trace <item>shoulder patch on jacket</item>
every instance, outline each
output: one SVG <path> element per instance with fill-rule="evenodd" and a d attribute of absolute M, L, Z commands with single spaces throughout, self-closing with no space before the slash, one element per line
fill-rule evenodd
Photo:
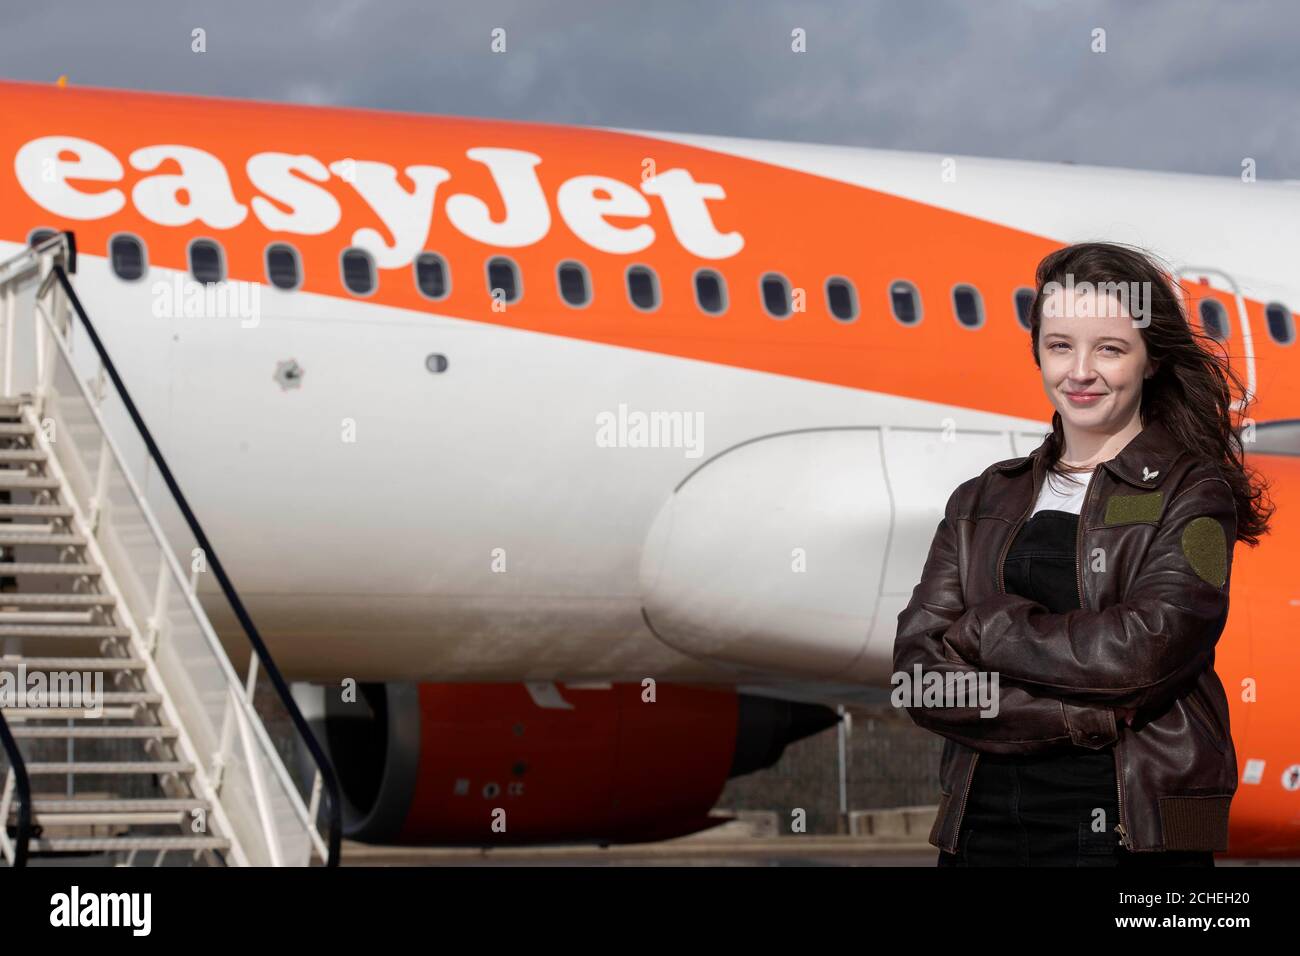
<path fill-rule="evenodd" d="M 1112 495 L 1107 501 L 1103 521 L 1106 526 L 1148 522 L 1157 522 L 1160 516 L 1163 500 L 1163 492 L 1158 490 L 1153 492 L 1131 495 Z"/>
<path fill-rule="evenodd" d="M 1226 579 L 1227 569 L 1227 546 L 1225 534 L 1219 521 L 1211 517 L 1203 516 L 1194 519 L 1187 524 L 1183 531 L 1181 542 L 1184 555 L 1198 576 L 1215 587 L 1222 587 Z"/>

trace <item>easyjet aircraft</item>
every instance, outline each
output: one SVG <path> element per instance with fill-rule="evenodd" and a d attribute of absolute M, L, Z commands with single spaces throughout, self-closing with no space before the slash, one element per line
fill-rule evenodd
<path fill-rule="evenodd" d="M 1232 612 L 1215 664 L 1228 692 L 1242 783 L 1232 807 L 1233 854 L 1287 856 L 1300 852 L 1298 593 L 1288 570 L 1300 548 L 1287 506 L 1300 479 L 1295 321 L 1300 193 L 1290 184 L 630 130 L 574 127 L 1 83 L 0 253 L 8 257 L 45 229 L 73 231 L 79 255 L 75 287 L 283 670 L 299 682 L 366 681 L 369 719 L 315 712 L 345 783 L 352 836 L 394 842 L 481 842 L 483 799 L 510 800 L 513 840 L 648 839 L 699 830 L 728 776 L 771 763 L 784 744 L 834 721 L 825 705 L 885 699 L 897 616 L 910 596 L 948 493 L 991 463 L 1033 449 L 1051 417 L 1025 334 L 1035 263 L 1054 247 L 1086 239 L 1126 240 L 1157 251 L 1180 269 L 1193 319 L 1222 342 L 1254 392 L 1252 461 L 1272 480 L 1276 528 L 1258 549 L 1236 547 Z"/>

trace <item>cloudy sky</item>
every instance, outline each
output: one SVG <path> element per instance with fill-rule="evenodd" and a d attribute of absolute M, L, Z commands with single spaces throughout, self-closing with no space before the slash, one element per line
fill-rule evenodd
<path fill-rule="evenodd" d="M 545 0 L 273 0 L 68 2 L 9 4 L 0 43 L 0 77 L 53 82 L 62 72 L 75 84 L 514 119 L 730 135 L 1239 176 L 1243 157 L 1255 158 L 1259 179 L 1300 179 L 1300 4 L 1292 0 L 985 0 L 656 0 L 652 2 Z M 206 30 L 206 53 L 191 51 L 193 29 Z M 791 52 L 794 30 L 806 32 L 806 53 Z M 505 30 L 506 52 L 492 53 L 492 32 Z M 1096 30 L 1104 30 L 1105 52 L 1094 52 Z"/>

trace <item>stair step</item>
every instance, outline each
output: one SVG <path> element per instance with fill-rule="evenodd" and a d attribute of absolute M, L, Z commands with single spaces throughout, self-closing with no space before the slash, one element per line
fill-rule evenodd
<path fill-rule="evenodd" d="M 34 821 L 41 826 L 72 827 L 99 826 L 178 826 L 185 822 L 184 811 L 146 812 L 108 812 L 82 813 L 68 812 L 55 814 L 34 812 Z"/>
<path fill-rule="evenodd" d="M 146 661 L 140 658 L 96 657 L 83 658 L 65 657 L 0 657 L 0 670 L 9 670 L 24 665 L 29 672 L 34 671 L 60 670 L 75 671 L 117 670 L 138 670 L 146 667 Z"/>
<path fill-rule="evenodd" d="M 27 545 L 72 546 L 84 546 L 87 542 L 86 538 L 80 534 L 58 533 L 12 533 L 9 528 L 23 528 L 19 526 L 0 526 L 0 546 Z"/>
<path fill-rule="evenodd" d="M 193 773 L 194 767 L 193 763 L 182 761 L 74 761 L 72 762 L 27 762 L 26 766 L 28 773 L 33 775 L 99 774 L 130 774 Z"/>
<path fill-rule="evenodd" d="M 55 719 L 88 720 L 102 721 L 107 720 L 132 720 L 136 718 L 136 707 L 104 707 L 96 711 L 88 711 L 84 708 L 49 707 L 39 708 L 7 708 L 0 708 L 0 713 L 6 721 L 12 724 L 22 721 Z"/>
<path fill-rule="evenodd" d="M 37 796 L 32 800 L 34 812 L 60 813 L 67 812 L 151 812 L 184 811 L 195 809 L 211 810 L 211 802 L 200 798 L 114 798 L 107 799 L 93 798 L 44 798 Z"/>
<path fill-rule="evenodd" d="M 0 518 L 32 516 L 67 518 L 72 517 L 74 512 L 71 506 L 47 504 L 0 504 Z"/>
<path fill-rule="evenodd" d="M 7 576 L 15 576 L 20 574 L 37 575 L 81 575 L 96 576 L 100 575 L 101 570 L 97 564 L 87 563 L 44 563 L 15 562 L 11 563 L 0 563 L 0 575 Z"/>
<path fill-rule="evenodd" d="M 91 610 L 49 611 L 6 611 L 0 610 L 0 624 L 48 624 L 89 625 L 91 621 Z"/>
<path fill-rule="evenodd" d="M 9 470 L 0 469 L 0 489 L 25 489 L 56 490 L 61 487 L 60 481 L 55 478 L 36 476 L 32 476 Z"/>
<path fill-rule="evenodd" d="M 172 739 L 179 737 L 176 727 L 158 726 L 91 727 L 81 726 L 60 726 L 50 727 L 18 726 L 10 729 L 13 736 L 17 739 Z"/>
<path fill-rule="evenodd" d="M 129 628 L 109 625 L 75 625 L 39 624 L 0 624 L 0 638 L 9 637 L 52 638 L 56 637 L 79 638 L 102 638 L 129 637 L 131 633 Z"/>
<path fill-rule="evenodd" d="M 161 702 L 161 695 L 155 692 L 145 691 L 102 691 L 96 695 L 92 703 L 109 705 L 114 704 L 152 704 Z M 69 707 L 68 703 L 61 701 L 59 695 L 31 695 L 26 698 L 25 709 L 43 708 L 47 700 L 58 706 Z M 82 699 L 89 696 L 90 692 L 84 692 Z M 89 709 L 83 705 L 80 709 Z"/>
<path fill-rule="evenodd" d="M 29 436 L 34 434 L 34 430 L 31 425 L 24 423 L 0 423 L 0 436 Z"/>
<path fill-rule="evenodd" d="M 32 852 L 72 851 L 77 852 L 124 850 L 157 851 L 168 850 L 229 849 L 228 839 L 213 837 L 168 837 L 153 836 L 149 837 L 49 838 L 37 838 L 30 841 Z"/>
<path fill-rule="evenodd" d="M 17 534 L 44 534 L 63 533 L 67 531 L 66 523 L 53 520 L 24 521 L 20 522 L 8 519 L 0 519 L 0 528 L 7 532 Z"/>
<path fill-rule="evenodd" d="M 39 463 L 48 460 L 45 452 L 38 449 L 0 449 L 0 463 L 11 462 Z"/>
<path fill-rule="evenodd" d="M 0 592 L 0 607 L 9 606 L 69 606 L 78 607 L 111 606 L 116 603 L 113 595 L 100 593 L 33 593 Z"/>

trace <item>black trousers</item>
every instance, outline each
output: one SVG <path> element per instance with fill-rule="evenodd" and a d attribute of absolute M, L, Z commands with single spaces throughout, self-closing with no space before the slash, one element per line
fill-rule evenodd
<path fill-rule="evenodd" d="M 1115 827 L 1119 820 L 1113 751 L 1110 747 L 1096 751 L 1079 748 L 1060 754 L 1034 756 L 981 754 L 963 815 L 956 853 L 939 852 L 938 866 L 1064 866 L 1069 867 L 1214 866 L 1213 851 L 1170 851 L 1133 854 L 1121 846 Z"/>

